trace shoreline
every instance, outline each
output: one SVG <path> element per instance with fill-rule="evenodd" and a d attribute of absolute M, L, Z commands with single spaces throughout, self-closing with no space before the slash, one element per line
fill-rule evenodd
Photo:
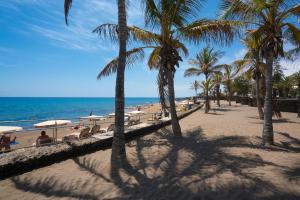
<path fill-rule="evenodd" d="M 46 133 L 49 137 L 53 137 L 53 128 L 32 128 L 28 129 L 26 128 L 22 131 L 16 132 L 11 134 L 13 138 L 15 136 L 17 137 L 15 141 L 19 144 L 11 145 L 11 150 L 17 149 L 31 147 L 32 145 L 39 136 L 41 131 L 46 131 Z M 77 126 L 75 125 L 81 124 L 84 126 L 89 126 L 90 128 L 93 126 L 93 122 L 87 120 L 83 120 L 81 121 L 78 117 L 78 121 L 72 121 L 72 123 L 68 125 L 64 126 L 59 126 L 58 128 L 58 132 L 57 139 L 62 139 L 62 137 L 69 134 L 74 132 L 78 132 L 78 130 L 74 130 L 72 127 Z M 152 117 L 152 115 L 160 110 L 160 104 L 158 103 L 154 103 L 150 105 L 146 104 L 142 106 L 140 106 L 141 110 L 145 112 L 145 114 L 140 116 L 141 122 L 147 122 L 148 119 Z M 104 120 L 102 120 L 95 124 L 100 125 L 101 129 L 102 128 L 108 127 L 110 124 L 114 123 L 114 117 L 104 116 L 107 118 Z M 136 118 L 135 116 L 132 117 Z M 82 122 L 85 121 L 87 122 Z"/>

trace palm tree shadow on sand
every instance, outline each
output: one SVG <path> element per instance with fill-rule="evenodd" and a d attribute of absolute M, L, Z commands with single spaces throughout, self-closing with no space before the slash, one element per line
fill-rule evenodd
<path fill-rule="evenodd" d="M 283 174 L 288 177 L 292 177 L 294 170 L 263 160 L 258 154 L 248 152 L 245 156 L 240 156 L 231 154 L 226 151 L 226 147 L 257 148 L 261 148 L 248 142 L 247 138 L 235 136 L 208 139 L 204 137 L 200 128 L 198 128 L 186 133 L 183 139 L 174 138 L 173 134 L 167 129 L 162 129 L 149 137 L 145 137 L 139 138 L 129 143 L 128 147 L 133 149 L 128 155 L 130 161 L 127 160 L 123 165 L 111 168 L 111 174 L 104 174 L 99 171 L 101 159 L 97 160 L 84 157 L 74 158 L 74 162 L 82 169 L 94 178 L 87 181 L 75 180 L 75 185 L 54 177 L 48 177 L 43 179 L 33 180 L 16 177 L 11 179 L 18 189 L 55 197 L 71 197 L 81 199 L 231 199 L 235 200 L 244 199 L 279 199 L 299 199 L 299 195 L 291 192 L 281 190 L 258 174 L 249 172 L 256 167 L 271 166 L 290 172 Z M 118 197 L 108 197 L 111 190 L 95 191 L 93 184 L 112 184 L 119 192 Z M 163 154 L 160 149 L 164 149 Z"/>

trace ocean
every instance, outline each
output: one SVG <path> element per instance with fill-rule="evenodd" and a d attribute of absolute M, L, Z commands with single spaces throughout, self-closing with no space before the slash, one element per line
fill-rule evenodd
<path fill-rule="evenodd" d="M 74 98 L 56 97 L 0 97 L 0 125 L 17 126 L 21 126 L 26 128 L 30 128 L 35 123 L 46 120 L 57 119 L 66 119 L 74 121 L 78 121 L 79 117 L 88 116 L 91 112 L 95 115 L 106 115 L 114 111 L 114 106 L 115 102 L 114 98 L 106 97 L 96 98 L 86 98 L 78 97 Z M 160 102 L 158 98 L 145 98 L 141 97 L 135 98 L 125 98 L 125 107 L 154 103 Z M 6 122 L 9 121 L 18 121 L 20 120 L 30 120 L 27 122 Z"/>

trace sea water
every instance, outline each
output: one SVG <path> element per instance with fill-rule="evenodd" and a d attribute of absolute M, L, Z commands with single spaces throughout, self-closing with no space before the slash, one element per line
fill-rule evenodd
<path fill-rule="evenodd" d="M 35 123 L 46 120 L 57 119 L 65 119 L 74 121 L 78 121 L 79 117 L 87 116 L 91 113 L 95 115 L 106 115 L 114 111 L 115 99 L 110 97 L 92 98 L 75 97 L 70 98 L 60 97 L 0 97 L 0 126 L 4 125 L 15 126 L 20 126 L 28 128 L 31 127 Z M 159 101 L 158 98 L 145 98 L 141 97 L 135 98 L 131 97 L 125 99 L 125 107 L 134 106 L 155 103 Z M 21 122 L 14 122 L 20 120 L 26 120 Z"/>

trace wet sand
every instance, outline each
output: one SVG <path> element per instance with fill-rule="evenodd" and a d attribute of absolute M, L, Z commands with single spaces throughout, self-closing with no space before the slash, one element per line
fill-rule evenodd
<path fill-rule="evenodd" d="M 126 147 L 128 163 L 119 169 L 117 173 L 111 173 L 110 156 L 112 150 L 106 150 L 68 160 L 1 181 L 0 182 L 1 199 L 136 199 L 232 199 L 236 200 L 245 199 L 286 199 L 291 200 L 300 198 L 300 120 L 295 113 L 282 113 L 283 119 L 274 119 L 275 146 L 264 148 L 260 146 L 262 126 L 262 122 L 257 118 L 257 108 L 233 104 L 230 108 L 226 102 L 222 102 L 222 107 L 211 110 L 209 114 L 204 114 L 203 109 L 194 113 L 180 121 L 184 139 L 177 139 L 173 137 L 170 127 L 163 128 L 158 131 L 128 143 Z"/>

